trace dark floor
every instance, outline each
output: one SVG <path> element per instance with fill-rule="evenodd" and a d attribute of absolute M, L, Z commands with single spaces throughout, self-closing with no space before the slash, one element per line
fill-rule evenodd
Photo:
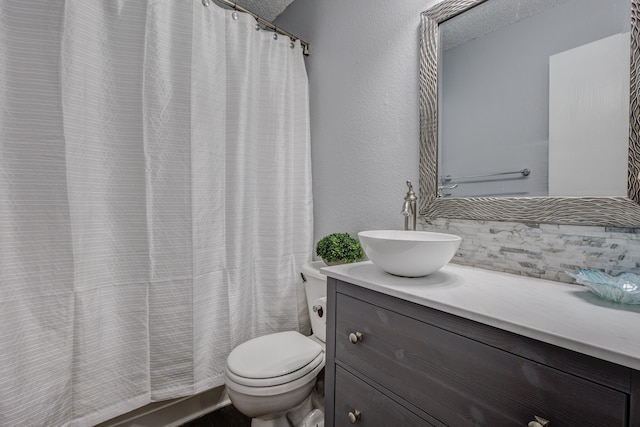
<path fill-rule="evenodd" d="M 231 405 L 219 409 L 211 413 L 183 425 L 182 427 L 251 427 L 251 419 L 242 414 L 234 407 Z"/>

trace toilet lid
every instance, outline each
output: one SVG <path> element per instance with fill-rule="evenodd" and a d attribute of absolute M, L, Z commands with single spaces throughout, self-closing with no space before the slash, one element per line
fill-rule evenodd
<path fill-rule="evenodd" d="M 264 379 L 277 377 L 289 374 L 306 366 L 316 359 L 323 351 L 322 347 L 316 342 L 295 331 L 288 331 L 263 336 L 250 340 L 236 347 L 229 355 L 227 361 L 227 369 L 237 376 L 251 379 Z"/>

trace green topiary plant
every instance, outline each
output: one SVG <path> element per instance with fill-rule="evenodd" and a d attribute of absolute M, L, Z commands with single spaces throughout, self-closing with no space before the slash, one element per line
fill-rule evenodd
<path fill-rule="evenodd" d="M 317 242 L 316 249 L 316 255 L 322 258 L 327 265 L 335 264 L 356 262 L 364 259 L 365 255 L 359 241 L 353 238 L 347 233 L 334 233 L 325 236 Z"/>

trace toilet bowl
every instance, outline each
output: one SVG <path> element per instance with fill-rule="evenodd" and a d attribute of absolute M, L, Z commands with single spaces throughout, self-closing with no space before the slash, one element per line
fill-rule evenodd
<path fill-rule="evenodd" d="M 313 334 L 306 336 L 296 331 L 287 331 L 270 334 L 255 338 L 239 345 L 228 355 L 225 373 L 225 382 L 230 400 L 237 410 L 252 418 L 252 427 L 323 426 L 321 411 L 314 402 L 320 400 L 311 398 L 318 375 L 325 366 L 326 308 L 326 276 L 319 273 L 319 268 L 325 265 L 322 260 L 305 264 L 302 268 L 302 273 Z"/>

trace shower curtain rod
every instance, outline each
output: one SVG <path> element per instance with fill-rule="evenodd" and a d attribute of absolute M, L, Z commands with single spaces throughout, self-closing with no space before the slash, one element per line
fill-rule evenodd
<path fill-rule="evenodd" d="M 233 1 L 229 0 L 214 0 L 232 8 L 237 11 L 249 14 L 250 15 L 255 18 L 258 23 L 274 31 L 279 34 L 289 37 L 292 41 L 299 40 L 303 49 L 303 54 L 308 57 L 310 48 L 309 44 L 298 37 L 280 28 L 253 12 L 239 5 Z M 203 4 L 207 5 L 208 0 L 203 0 Z"/>

